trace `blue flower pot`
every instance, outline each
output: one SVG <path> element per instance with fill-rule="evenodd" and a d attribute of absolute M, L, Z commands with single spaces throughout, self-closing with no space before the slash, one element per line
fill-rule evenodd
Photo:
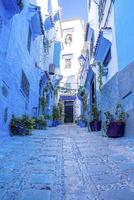
<path fill-rule="evenodd" d="M 87 126 L 87 122 L 83 120 L 79 121 L 79 125 L 82 129 L 83 128 Z"/>
<path fill-rule="evenodd" d="M 53 127 L 53 120 L 48 120 L 47 123 L 48 123 L 48 127 Z"/>
<path fill-rule="evenodd" d="M 56 127 L 57 125 L 57 120 L 53 120 L 52 127 Z"/>

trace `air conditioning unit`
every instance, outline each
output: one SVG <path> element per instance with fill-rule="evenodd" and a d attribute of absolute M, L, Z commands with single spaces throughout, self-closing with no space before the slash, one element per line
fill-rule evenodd
<path fill-rule="evenodd" d="M 53 64 L 49 64 L 49 73 L 50 75 L 54 75 L 55 73 L 55 65 Z"/>

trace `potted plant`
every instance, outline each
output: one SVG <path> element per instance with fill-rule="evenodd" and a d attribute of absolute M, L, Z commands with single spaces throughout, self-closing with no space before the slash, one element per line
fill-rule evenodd
<path fill-rule="evenodd" d="M 98 109 L 96 104 L 93 104 L 92 107 L 91 118 L 93 119 L 90 121 L 90 125 L 91 131 L 100 131 L 101 129 L 101 121 L 99 120 L 100 112 Z"/>
<path fill-rule="evenodd" d="M 20 135 L 23 131 L 24 127 L 22 126 L 21 119 L 20 118 L 16 118 L 13 114 L 12 117 L 13 118 L 11 118 L 9 126 L 10 126 L 10 132 L 12 136 L 15 135 Z"/>
<path fill-rule="evenodd" d="M 36 127 L 37 129 L 46 130 L 47 126 L 47 123 L 45 119 L 44 120 L 44 116 L 40 116 L 40 117 L 36 119 Z"/>
<path fill-rule="evenodd" d="M 63 111 L 63 104 L 60 100 L 58 104 L 59 109 L 60 119 L 59 120 L 59 124 L 62 124 L 63 122 L 63 116 L 64 118 Z"/>
<path fill-rule="evenodd" d="M 58 106 L 54 106 L 52 111 L 53 121 L 53 125 L 54 127 L 58 125 L 59 125 L 58 121 L 60 118 L 60 112 Z"/>
<path fill-rule="evenodd" d="M 52 127 L 53 125 L 52 115 L 47 115 L 46 119 L 48 127 Z"/>
<path fill-rule="evenodd" d="M 82 128 L 86 127 L 87 126 L 87 122 L 84 116 L 82 114 L 79 118 L 78 123 L 78 125 Z"/>
<path fill-rule="evenodd" d="M 11 135 L 18 135 L 22 136 L 27 135 L 31 135 L 31 131 L 34 127 L 34 120 L 29 118 L 28 116 L 23 116 L 22 118 L 18 118 L 13 115 L 12 116 L 10 123 L 10 127 Z"/>
<path fill-rule="evenodd" d="M 85 94 L 85 88 L 82 86 L 80 86 L 78 90 L 78 91 L 77 95 L 79 100 L 83 100 L 82 99 Z"/>
<path fill-rule="evenodd" d="M 45 111 L 47 104 L 46 97 L 45 96 L 41 96 L 40 98 L 39 96 L 39 110 L 42 111 L 43 115 L 45 112 Z"/>
<path fill-rule="evenodd" d="M 125 112 L 123 106 L 119 103 L 118 103 L 115 110 L 115 114 L 114 118 L 115 117 L 113 121 L 111 121 L 107 129 L 107 136 L 110 137 L 115 138 L 122 137 L 124 136 L 125 126 L 126 117 L 127 119 L 129 115 L 127 115 L 129 114 Z"/>
<path fill-rule="evenodd" d="M 102 125 L 102 134 L 103 136 L 107 136 L 107 130 L 110 124 L 113 120 L 113 115 L 108 111 L 104 113 L 105 119 L 105 120 Z"/>

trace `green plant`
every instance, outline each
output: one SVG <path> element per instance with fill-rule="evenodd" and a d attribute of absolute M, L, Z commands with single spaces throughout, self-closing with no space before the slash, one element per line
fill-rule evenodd
<path fill-rule="evenodd" d="M 17 5 L 20 7 L 21 11 L 24 7 L 24 4 L 22 0 L 17 0 Z"/>
<path fill-rule="evenodd" d="M 40 116 L 40 117 L 36 119 L 36 123 L 38 128 L 41 129 L 46 129 L 47 125 L 47 123 L 45 119 L 44 120 L 44 116 Z"/>
<path fill-rule="evenodd" d="M 80 86 L 78 90 L 78 96 L 79 96 L 83 97 L 85 94 L 85 88 L 82 86 Z"/>
<path fill-rule="evenodd" d="M 86 120 L 84 115 L 80 115 L 78 119 L 80 120 L 84 120 L 85 121 Z"/>
<path fill-rule="evenodd" d="M 110 124 L 113 120 L 113 115 L 108 111 L 106 112 L 104 112 L 105 119 L 102 125 L 102 127 L 103 135 L 106 136 L 106 132 Z"/>
<path fill-rule="evenodd" d="M 62 119 L 63 115 L 63 104 L 64 103 L 60 102 L 58 104 L 59 109 L 60 119 Z"/>
<path fill-rule="evenodd" d="M 40 97 L 39 98 L 39 108 L 43 110 L 41 111 L 44 112 L 47 104 L 46 97 L 44 96 Z"/>
<path fill-rule="evenodd" d="M 107 127 L 109 125 L 112 120 L 113 122 L 113 115 L 108 111 L 104 113 L 106 123 Z"/>
<path fill-rule="evenodd" d="M 46 115 L 46 119 L 51 120 L 52 120 L 52 115 Z"/>
<path fill-rule="evenodd" d="M 30 119 L 28 116 L 24 115 L 23 116 L 21 120 L 21 122 L 25 128 L 31 130 L 29 129 L 34 129 L 35 127 L 35 119 L 34 118 Z"/>
<path fill-rule="evenodd" d="M 26 116 L 20 117 L 18 118 L 13 115 L 12 116 L 10 122 L 10 126 L 11 134 L 14 135 L 24 136 L 25 135 L 31 135 L 31 129 L 35 128 L 34 127 L 34 123 L 33 119 L 30 119 Z"/>
<path fill-rule="evenodd" d="M 97 63 L 98 67 L 98 76 L 97 80 L 99 85 L 99 89 L 101 92 L 103 84 L 103 78 L 102 80 L 104 69 L 103 65 L 99 62 Z"/>
<path fill-rule="evenodd" d="M 115 111 L 115 119 L 116 121 L 125 122 L 126 118 L 130 117 L 129 116 L 128 113 L 124 111 L 124 108 L 122 104 L 120 103 L 119 102 L 116 106 Z"/>
<path fill-rule="evenodd" d="M 18 126 L 22 125 L 21 120 L 21 118 L 16 118 L 15 115 L 12 115 L 10 122 L 10 128 L 13 134 L 16 134 L 16 130 L 17 126 Z"/>
<path fill-rule="evenodd" d="M 87 107 L 87 97 L 86 93 L 85 93 L 82 99 L 83 111 L 85 111 Z"/>
<path fill-rule="evenodd" d="M 47 55 L 49 53 L 50 43 L 50 41 L 48 40 L 49 39 L 44 36 L 43 39 L 43 43 L 44 51 Z"/>
<path fill-rule="evenodd" d="M 53 109 L 52 113 L 53 119 L 53 120 L 57 120 L 60 119 L 60 111 L 58 106 L 54 106 Z"/>
<path fill-rule="evenodd" d="M 92 105 L 92 110 L 91 115 L 92 121 L 99 121 L 100 110 L 99 112 L 97 105 L 95 104 Z"/>

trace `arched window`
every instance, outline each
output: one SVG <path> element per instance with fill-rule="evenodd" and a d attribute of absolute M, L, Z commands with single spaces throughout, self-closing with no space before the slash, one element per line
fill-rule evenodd
<path fill-rule="evenodd" d="M 67 34 L 65 38 L 65 44 L 68 45 L 69 43 L 69 46 L 72 42 L 72 34 Z"/>

